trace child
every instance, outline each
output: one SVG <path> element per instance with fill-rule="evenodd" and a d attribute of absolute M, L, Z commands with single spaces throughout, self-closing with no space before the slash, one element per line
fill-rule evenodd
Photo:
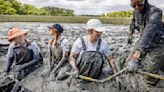
<path fill-rule="evenodd" d="M 8 40 L 12 43 L 9 46 L 7 56 L 6 66 L 5 71 L 6 75 L 8 75 L 11 69 L 10 69 L 14 61 L 14 63 L 13 67 L 14 65 L 15 77 L 16 79 L 20 80 L 26 76 L 26 75 L 35 70 L 42 64 L 42 60 L 43 60 L 41 55 L 41 51 L 37 44 L 35 42 L 31 42 L 27 41 L 27 32 L 24 32 L 22 29 L 18 28 L 14 28 L 10 30 L 9 29 L 8 36 Z"/>
<path fill-rule="evenodd" d="M 65 74 L 68 69 L 69 71 L 68 62 L 69 46 L 69 42 L 65 37 L 61 35 L 63 32 L 64 31 L 63 28 L 60 24 L 55 24 L 49 27 L 49 32 L 52 37 L 49 41 L 48 46 L 48 50 L 49 54 L 48 55 L 49 61 L 48 63 L 49 67 L 50 79 L 53 80 L 54 80 L 54 79 L 57 75 L 59 72 L 60 70 L 60 74 L 62 71 L 62 75 L 64 72 Z M 58 75 L 57 79 L 59 79 L 59 80 L 63 78 L 65 76 L 61 75 L 60 76 Z M 63 67 L 65 64 L 66 66 L 67 67 Z M 61 68 L 62 66 L 63 68 Z"/>

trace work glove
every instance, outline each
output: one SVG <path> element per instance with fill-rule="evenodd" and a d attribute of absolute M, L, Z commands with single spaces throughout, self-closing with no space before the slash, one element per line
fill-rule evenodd
<path fill-rule="evenodd" d="M 127 65 L 128 72 L 136 72 L 138 68 L 139 63 L 138 59 L 137 59 L 133 57 L 131 58 L 130 58 L 127 64 Z"/>

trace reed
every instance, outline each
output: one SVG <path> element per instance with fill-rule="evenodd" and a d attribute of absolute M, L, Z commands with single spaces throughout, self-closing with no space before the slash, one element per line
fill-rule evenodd
<path fill-rule="evenodd" d="M 97 17 L 81 16 L 45 16 L 29 15 L 0 15 L 0 22 L 49 22 L 64 23 L 86 23 L 89 19 L 93 18 L 97 18 L 101 20 L 104 24 L 116 24 L 125 25 L 130 24 L 131 20 L 131 18 L 125 18 L 117 17 L 119 18 L 113 17 L 114 18 L 110 17 Z M 163 19 L 164 21 L 164 18 Z"/>

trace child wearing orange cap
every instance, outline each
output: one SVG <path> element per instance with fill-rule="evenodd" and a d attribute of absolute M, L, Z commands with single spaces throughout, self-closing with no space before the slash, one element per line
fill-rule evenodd
<path fill-rule="evenodd" d="M 28 74 L 37 68 L 42 64 L 42 60 L 41 51 L 37 44 L 34 42 L 30 42 L 26 40 L 27 36 L 27 32 L 26 32 L 19 28 L 13 28 L 9 30 L 8 35 L 8 41 L 12 43 L 10 44 L 8 49 L 6 65 L 5 69 L 5 73 L 8 75 L 11 69 L 12 64 L 14 68 L 15 69 L 13 69 L 15 73 L 15 78 L 19 80 L 20 80 L 26 76 Z"/>

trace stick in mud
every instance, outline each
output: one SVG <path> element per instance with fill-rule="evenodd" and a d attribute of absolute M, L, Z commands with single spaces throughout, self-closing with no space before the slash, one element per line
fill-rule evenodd
<path fill-rule="evenodd" d="M 112 79 L 116 77 L 126 71 L 127 71 L 127 68 L 123 68 L 123 69 L 116 73 L 112 75 L 107 78 L 101 80 L 102 84 L 103 83 Z"/>
<path fill-rule="evenodd" d="M 114 78 L 123 73 L 128 70 L 126 69 L 128 68 L 125 68 L 116 73 L 107 78 L 100 80 L 89 77 L 84 76 L 80 75 L 77 77 L 84 80 L 95 82 L 102 83 L 109 81 Z M 162 80 L 164 80 L 164 77 L 163 77 L 159 75 L 146 72 L 140 70 L 138 71 L 137 72 L 137 73 L 148 76 Z M 71 74 L 70 73 L 70 75 L 71 75 Z"/>
<path fill-rule="evenodd" d="M 157 79 L 164 80 L 164 77 L 157 74 L 155 74 L 147 72 L 142 71 L 138 71 L 138 73 L 144 75 L 152 77 Z"/>
<path fill-rule="evenodd" d="M 77 77 L 83 80 L 90 81 L 94 82 L 103 83 L 112 79 L 116 77 L 121 74 L 127 70 L 127 68 L 125 68 L 116 73 L 107 78 L 100 80 L 89 77 L 84 76 L 80 75 Z M 67 73 L 69 75 L 73 75 L 71 73 Z"/>

